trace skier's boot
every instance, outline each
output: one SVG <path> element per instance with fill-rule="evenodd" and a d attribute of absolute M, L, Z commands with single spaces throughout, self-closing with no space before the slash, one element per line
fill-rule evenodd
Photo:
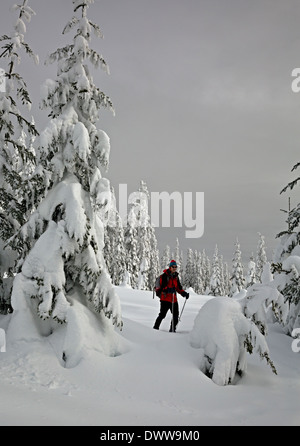
<path fill-rule="evenodd" d="M 161 323 L 161 319 L 158 317 L 155 322 L 154 327 L 153 325 L 153 329 L 159 330 L 159 327 Z"/>
<path fill-rule="evenodd" d="M 174 332 L 175 334 L 176 330 L 176 325 L 172 322 L 170 326 L 169 332 Z"/>

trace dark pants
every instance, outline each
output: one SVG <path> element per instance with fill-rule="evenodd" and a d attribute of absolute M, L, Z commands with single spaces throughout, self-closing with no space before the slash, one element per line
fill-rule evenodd
<path fill-rule="evenodd" d="M 176 331 L 176 327 L 178 323 L 179 311 L 178 302 L 173 303 L 166 301 L 161 300 L 160 303 L 160 312 L 156 320 L 153 328 L 155 329 L 159 329 L 159 327 L 162 321 L 166 316 L 168 311 L 170 310 L 172 314 L 172 319 L 170 327 L 170 331 L 174 332 Z"/>

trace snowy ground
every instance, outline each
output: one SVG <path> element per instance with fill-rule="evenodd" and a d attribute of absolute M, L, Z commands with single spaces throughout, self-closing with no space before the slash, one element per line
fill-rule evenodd
<path fill-rule="evenodd" d="M 121 300 L 124 325 L 120 337 L 125 353 L 115 357 L 107 357 L 93 348 L 85 359 L 75 368 L 67 369 L 61 366 L 51 346 L 47 341 L 30 343 L 6 344 L 6 353 L 0 353 L 0 426 L 30 426 L 46 425 L 51 426 L 158 426 L 249 425 L 300 425 L 300 356 L 291 349 L 291 338 L 283 334 L 279 325 L 270 325 L 268 339 L 270 354 L 278 372 L 278 376 L 274 375 L 268 366 L 255 355 L 248 355 L 248 372 L 234 384 L 222 387 L 215 384 L 198 370 L 199 350 L 190 347 L 189 334 L 199 309 L 210 297 L 192 294 L 186 305 L 176 334 L 168 332 L 170 316 L 163 323 L 160 331 L 153 330 L 152 326 L 159 310 L 159 298 L 152 299 L 152 293 L 122 288 L 117 288 Z M 0 326 L 6 330 L 10 316 L 1 316 Z M 185 301 L 179 296 L 180 306 Z"/>

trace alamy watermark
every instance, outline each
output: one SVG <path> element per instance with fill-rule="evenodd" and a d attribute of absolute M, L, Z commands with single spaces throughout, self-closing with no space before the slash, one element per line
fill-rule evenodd
<path fill-rule="evenodd" d="M 0 68 L 0 92 L 4 92 L 3 93 L 6 91 L 6 87 L 5 70 L 1 68 Z"/>
<path fill-rule="evenodd" d="M 0 353 L 2 352 L 6 352 L 6 337 L 5 332 L 4 330 L 0 328 Z"/>
<path fill-rule="evenodd" d="M 294 68 L 291 75 L 295 78 L 292 82 L 291 84 L 291 88 L 294 93 L 299 93 L 300 91 L 300 68 Z"/>
<path fill-rule="evenodd" d="M 128 195 L 128 191 L 127 184 L 119 184 L 119 204 L 118 208 L 119 214 L 124 225 L 128 223 L 133 226 L 142 226 L 147 222 L 143 222 L 143 218 L 150 218 L 151 224 L 155 227 L 159 227 L 168 228 L 172 227 L 177 228 L 186 228 L 185 234 L 186 238 L 200 238 L 204 233 L 204 192 L 185 192 L 181 193 L 177 191 L 171 193 L 167 192 L 151 192 L 149 195 L 142 191 L 134 192 Z M 109 223 L 112 227 L 115 222 L 108 215 Z"/>
<path fill-rule="evenodd" d="M 292 342 L 291 347 L 293 352 L 298 353 L 300 350 L 300 328 L 294 328 L 291 335 L 295 338 Z"/>
<path fill-rule="evenodd" d="M 131 226 L 143 226 L 146 222 L 143 221 L 143 216 L 150 216 L 150 222 L 155 227 L 159 227 L 168 228 L 172 227 L 177 228 L 186 228 L 185 234 L 186 238 L 200 238 L 204 233 L 204 192 L 185 192 L 181 193 L 177 191 L 171 193 L 165 192 L 151 192 L 149 195 L 142 191 L 134 192 L 128 195 L 127 184 L 119 184 L 119 214 L 124 225 L 130 221 Z M 5 92 L 6 85 L 5 70 L 0 67 L 0 92 Z M 115 216 L 109 211 L 102 216 L 110 226 L 114 226 L 118 223 L 114 220 Z M 99 202 L 105 203 L 106 194 L 105 191 Z"/>
<path fill-rule="evenodd" d="M 300 91 L 300 68 L 294 68 L 291 75 L 295 78 L 292 82 L 291 84 L 291 88 L 294 93 L 299 93 Z M 300 328 L 294 328 L 291 335 L 294 339 L 295 338 L 292 342 L 291 347 L 293 352 L 297 353 L 300 352 Z"/>

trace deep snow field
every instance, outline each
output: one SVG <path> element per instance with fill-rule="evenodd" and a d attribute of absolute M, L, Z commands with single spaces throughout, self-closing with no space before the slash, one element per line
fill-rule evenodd
<path fill-rule="evenodd" d="M 42 341 L 7 343 L 6 352 L 0 353 L 0 426 L 219 426 L 300 425 L 300 354 L 293 352 L 291 347 L 292 339 L 285 335 L 278 324 L 270 324 L 267 340 L 270 350 L 270 355 L 279 374 L 274 375 L 268 365 L 255 354 L 247 356 L 247 372 L 230 386 L 218 386 L 199 370 L 199 350 L 190 346 L 189 337 L 196 316 L 205 302 L 213 297 L 191 294 L 186 304 L 177 333 L 169 333 L 170 315 L 164 320 L 159 331 L 153 330 L 153 324 L 159 310 L 159 298 L 152 299 L 152 292 L 134 290 L 123 287 L 116 287 L 121 301 L 124 326 L 118 337 L 123 353 L 114 357 L 105 356 L 93 343 L 84 359 L 74 368 L 64 368 L 59 362 L 52 345 L 46 338 Z M 0 316 L 0 327 L 6 330 L 11 316 Z M 179 296 L 180 311 L 184 302 L 183 298 Z"/>

